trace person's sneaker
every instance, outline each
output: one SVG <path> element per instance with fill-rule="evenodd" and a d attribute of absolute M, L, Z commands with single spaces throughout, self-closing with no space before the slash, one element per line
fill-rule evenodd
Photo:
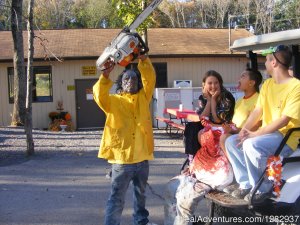
<path fill-rule="evenodd" d="M 108 170 L 107 171 L 105 176 L 108 180 L 109 179 L 112 177 L 112 170 L 110 169 Z"/>
<path fill-rule="evenodd" d="M 271 197 L 271 193 L 257 193 L 253 196 L 252 203 L 255 204 L 260 204 L 264 202 L 265 200 Z M 250 193 L 248 193 L 244 198 L 245 201 L 249 202 L 250 200 Z"/>
<path fill-rule="evenodd" d="M 237 198 L 242 199 L 250 192 L 251 188 L 247 189 L 243 189 L 239 188 L 235 190 L 230 194 L 234 197 Z"/>
<path fill-rule="evenodd" d="M 224 192 L 228 194 L 230 194 L 234 191 L 239 188 L 239 184 L 237 183 L 233 184 L 232 184 L 224 188 L 223 191 Z"/>
<path fill-rule="evenodd" d="M 149 222 L 145 225 L 157 225 L 157 224 L 150 222 Z"/>

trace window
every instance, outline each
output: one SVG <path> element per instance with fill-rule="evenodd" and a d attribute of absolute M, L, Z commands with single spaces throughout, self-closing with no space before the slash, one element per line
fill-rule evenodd
<path fill-rule="evenodd" d="M 52 87 L 52 80 L 51 67 L 49 66 L 43 66 L 39 67 L 33 67 L 33 81 L 32 94 L 32 98 L 33 102 L 52 102 L 53 100 Z M 14 101 L 14 69 L 12 68 L 8 68 L 8 76 L 9 98 L 9 103 L 13 103 Z"/>
<path fill-rule="evenodd" d="M 164 88 L 168 87 L 167 72 L 167 63 L 153 63 L 153 65 L 156 71 L 156 88 Z"/>
<path fill-rule="evenodd" d="M 13 103 L 14 101 L 14 68 L 10 67 L 9 69 L 8 67 L 8 82 L 9 98 L 9 103 Z"/>

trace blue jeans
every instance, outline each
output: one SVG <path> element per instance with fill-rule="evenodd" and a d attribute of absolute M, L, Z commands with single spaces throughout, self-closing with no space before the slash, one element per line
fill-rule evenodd
<path fill-rule="evenodd" d="M 149 222 L 148 218 L 149 214 L 145 207 L 145 191 L 149 173 L 149 164 L 147 160 L 142 162 L 133 164 L 112 164 L 112 179 L 111 181 L 112 187 L 110 196 L 108 200 L 106 208 L 105 225 L 118 225 L 120 224 L 122 212 L 124 207 L 125 199 L 126 192 L 131 181 L 132 181 L 134 190 L 133 194 L 134 212 L 133 216 L 134 220 L 134 225 L 144 225 Z"/>
<path fill-rule="evenodd" d="M 283 138 L 283 135 L 279 132 L 272 133 L 252 138 L 246 139 L 241 146 L 236 146 L 239 142 L 238 135 L 233 135 L 226 139 L 225 146 L 228 153 L 228 156 L 234 172 L 235 178 L 241 189 L 254 188 L 267 165 L 267 161 L 268 157 L 274 154 Z M 269 191 L 272 187 L 272 182 L 266 181 L 259 187 L 259 191 L 263 193 Z M 280 156 L 286 157 L 293 152 L 291 148 L 287 145 L 285 145 L 281 152 Z"/>

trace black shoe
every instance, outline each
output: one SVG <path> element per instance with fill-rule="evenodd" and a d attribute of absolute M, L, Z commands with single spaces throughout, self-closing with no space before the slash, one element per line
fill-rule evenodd
<path fill-rule="evenodd" d="M 247 189 L 243 189 L 239 188 L 235 190 L 230 194 L 234 197 L 237 198 L 242 199 L 250 192 L 251 188 Z"/>
<path fill-rule="evenodd" d="M 262 203 L 267 199 L 273 196 L 271 194 L 270 192 L 266 193 L 257 193 L 253 196 L 252 201 L 253 204 L 260 204 Z M 249 202 L 250 200 L 250 193 L 248 193 L 244 198 L 245 201 Z"/>
<path fill-rule="evenodd" d="M 239 188 L 239 184 L 237 183 L 233 184 L 232 184 L 224 188 L 223 191 L 224 192 L 228 194 L 230 194 L 234 191 Z"/>

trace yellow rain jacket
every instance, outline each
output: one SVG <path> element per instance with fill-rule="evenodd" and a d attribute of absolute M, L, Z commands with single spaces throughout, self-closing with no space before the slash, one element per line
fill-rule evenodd
<path fill-rule="evenodd" d="M 105 78 L 102 74 L 93 88 L 94 100 L 106 115 L 106 121 L 99 152 L 98 157 L 101 158 L 107 159 L 109 163 L 128 164 L 137 163 L 145 160 L 149 160 L 153 159 L 154 142 L 153 140 L 152 121 L 149 106 L 155 85 L 155 71 L 149 58 L 148 58 L 143 61 L 139 60 L 138 69 L 140 71 L 143 85 L 143 88 L 136 94 L 109 94 L 109 91 L 113 84 L 112 80 Z"/>

